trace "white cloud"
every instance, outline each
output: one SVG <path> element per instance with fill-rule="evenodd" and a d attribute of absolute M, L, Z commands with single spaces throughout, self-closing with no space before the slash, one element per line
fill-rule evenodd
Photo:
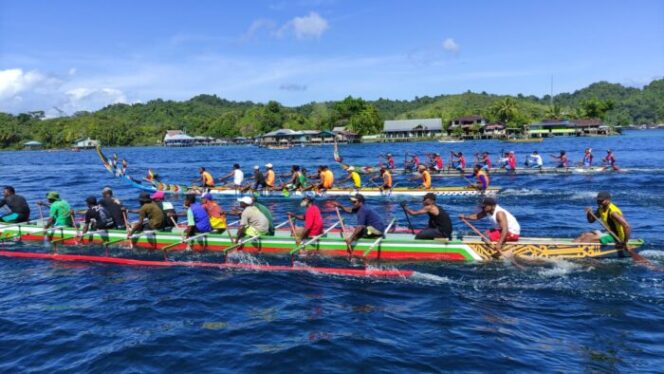
<path fill-rule="evenodd" d="M 315 38 L 320 38 L 324 32 L 329 28 L 327 20 L 323 18 L 316 12 L 310 12 L 309 16 L 300 17 L 296 17 L 288 23 L 292 24 L 292 25 L 296 38 L 300 39 Z"/>
<path fill-rule="evenodd" d="M 241 38 L 241 41 L 248 41 L 253 40 L 262 30 L 273 31 L 277 28 L 277 24 L 275 21 L 268 19 L 258 19 L 253 21 L 249 28 Z"/>
<path fill-rule="evenodd" d="M 32 71 L 24 72 L 23 69 L 8 69 L 6 70 L 0 70 L 0 100 L 10 99 L 15 98 L 24 92 L 37 88 L 41 85 L 50 85 L 56 83 L 54 80 L 36 71 Z"/>
<path fill-rule="evenodd" d="M 455 53 L 459 51 L 460 47 L 458 43 L 452 38 L 448 37 L 449 38 L 445 38 L 442 44 L 443 49 L 450 52 Z"/>

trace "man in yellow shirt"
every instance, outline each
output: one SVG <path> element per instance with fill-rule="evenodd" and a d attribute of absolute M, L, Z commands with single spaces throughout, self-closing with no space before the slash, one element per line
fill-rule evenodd
<path fill-rule="evenodd" d="M 361 176 L 353 166 L 348 166 L 346 169 L 348 176 L 342 180 L 342 182 L 351 181 L 353 183 L 352 187 L 356 189 L 360 189 L 362 187 Z"/>
<path fill-rule="evenodd" d="M 202 187 L 214 187 L 214 179 L 210 172 L 206 171 L 205 167 L 200 167 L 199 172 L 200 176 L 200 180 Z"/>
<path fill-rule="evenodd" d="M 431 187 L 431 176 L 429 172 L 426 167 L 427 166 L 421 165 L 420 165 L 418 169 L 419 173 L 421 174 L 422 182 L 421 187 L 425 189 L 430 189 Z"/>
<path fill-rule="evenodd" d="M 274 189 L 275 177 L 275 173 L 273 169 L 273 164 L 269 163 L 265 165 L 266 169 L 265 176 L 265 182 L 267 186 L 268 189 Z"/>

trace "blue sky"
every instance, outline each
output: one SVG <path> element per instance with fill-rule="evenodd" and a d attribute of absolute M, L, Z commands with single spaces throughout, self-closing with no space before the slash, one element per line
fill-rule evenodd
<path fill-rule="evenodd" d="M 45 110 L 51 115 L 57 114 L 54 106 L 69 114 L 79 110 L 95 110 L 113 102 L 144 102 L 157 98 L 184 100 L 203 92 L 234 100 L 278 101 L 286 105 L 297 105 L 313 101 L 337 100 L 349 95 L 371 98 L 411 99 L 417 96 L 459 93 L 468 90 L 504 94 L 520 93 L 541 96 L 549 92 L 550 80 L 554 76 L 554 92 L 572 92 L 600 79 L 638 87 L 664 75 L 664 1 L 376 1 L 309 0 L 227 1 L 96 1 L 0 0 L 0 111 L 16 113 L 31 110 Z"/>

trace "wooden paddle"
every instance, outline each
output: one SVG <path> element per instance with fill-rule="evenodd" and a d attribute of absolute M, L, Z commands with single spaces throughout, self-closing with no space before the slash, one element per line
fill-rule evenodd
<path fill-rule="evenodd" d="M 372 250 L 384 239 L 394 223 L 396 222 L 396 218 L 393 218 L 389 224 L 386 228 L 384 234 L 370 245 L 370 247 L 363 253 L 363 257 L 367 257 Z"/>
<path fill-rule="evenodd" d="M 298 236 L 297 238 L 295 226 L 291 215 L 289 213 L 288 218 L 291 234 L 295 240 L 296 246 L 299 246 L 300 242 Z"/>
<path fill-rule="evenodd" d="M 336 213 L 340 223 L 342 231 L 341 232 L 341 236 L 344 240 L 345 241 L 346 239 L 344 235 L 346 230 L 346 227 L 343 221 L 343 219 L 340 212 L 338 207 L 336 207 Z M 347 242 L 346 243 L 347 250 L 349 253 L 349 255 L 353 255 L 352 254 L 353 249 L 351 244 Z"/>
<path fill-rule="evenodd" d="M 654 269 L 656 267 L 652 263 L 637 253 L 631 248 L 629 246 L 627 242 L 623 243 L 619 237 L 611 229 L 606 222 L 600 219 L 590 210 L 586 212 L 602 225 L 609 234 L 613 237 L 617 244 L 623 244 L 625 249 L 629 254 L 634 262 L 647 266 Z"/>
<path fill-rule="evenodd" d="M 415 235 L 416 234 L 414 228 L 412 224 L 408 213 L 405 207 L 406 206 L 406 202 L 404 201 L 405 202 L 401 202 L 400 206 L 401 206 L 403 210 L 406 217 L 407 222 L 410 229 L 413 235 Z"/>
<path fill-rule="evenodd" d="M 306 246 L 318 240 L 322 237 L 324 236 L 342 222 L 338 221 L 335 223 L 323 232 L 300 245 L 295 248 L 291 250 L 290 254 L 293 255 L 297 254 L 301 249 L 306 248 Z"/>
<path fill-rule="evenodd" d="M 168 251 L 169 249 L 185 243 L 190 243 L 190 242 L 195 240 L 206 236 L 210 234 L 212 232 L 205 232 L 207 233 L 202 233 L 188 238 L 184 238 L 184 239 L 180 241 L 166 246 L 161 249 L 164 251 Z"/>

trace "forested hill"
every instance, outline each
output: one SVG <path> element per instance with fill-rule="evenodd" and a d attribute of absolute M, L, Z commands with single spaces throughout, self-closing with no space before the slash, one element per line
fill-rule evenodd
<path fill-rule="evenodd" d="M 23 143 L 30 140 L 40 141 L 47 147 L 67 147 L 76 140 L 87 136 L 100 140 L 103 145 L 142 145 L 159 143 L 167 129 L 186 129 L 189 134 L 225 138 L 239 136 L 253 136 L 280 128 L 303 129 L 330 129 L 335 126 L 344 126 L 353 131 L 363 134 L 379 133 L 384 119 L 424 118 L 439 117 L 446 123 L 457 116 L 481 114 L 491 121 L 499 121 L 515 127 L 546 118 L 600 118 L 612 125 L 664 123 L 664 79 L 658 79 L 641 89 L 601 81 L 573 93 L 561 93 L 553 98 L 517 95 L 507 96 L 468 92 L 460 94 L 431 97 L 417 97 L 413 100 L 398 100 L 380 99 L 371 101 L 350 97 L 334 102 L 311 103 L 296 107 L 286 107 L 276 102 L 261 103 L 228 101 L 213 95 L 200 95 L 184 102 L 168 101 L 159 99 L 139 104 L 114 104 L 95 112 L 78 112 L 72 116 L 44 119 L 44 112 L 32 112 L 15 115 L 0 113 L 0 148 L 20 148 Z"/>

